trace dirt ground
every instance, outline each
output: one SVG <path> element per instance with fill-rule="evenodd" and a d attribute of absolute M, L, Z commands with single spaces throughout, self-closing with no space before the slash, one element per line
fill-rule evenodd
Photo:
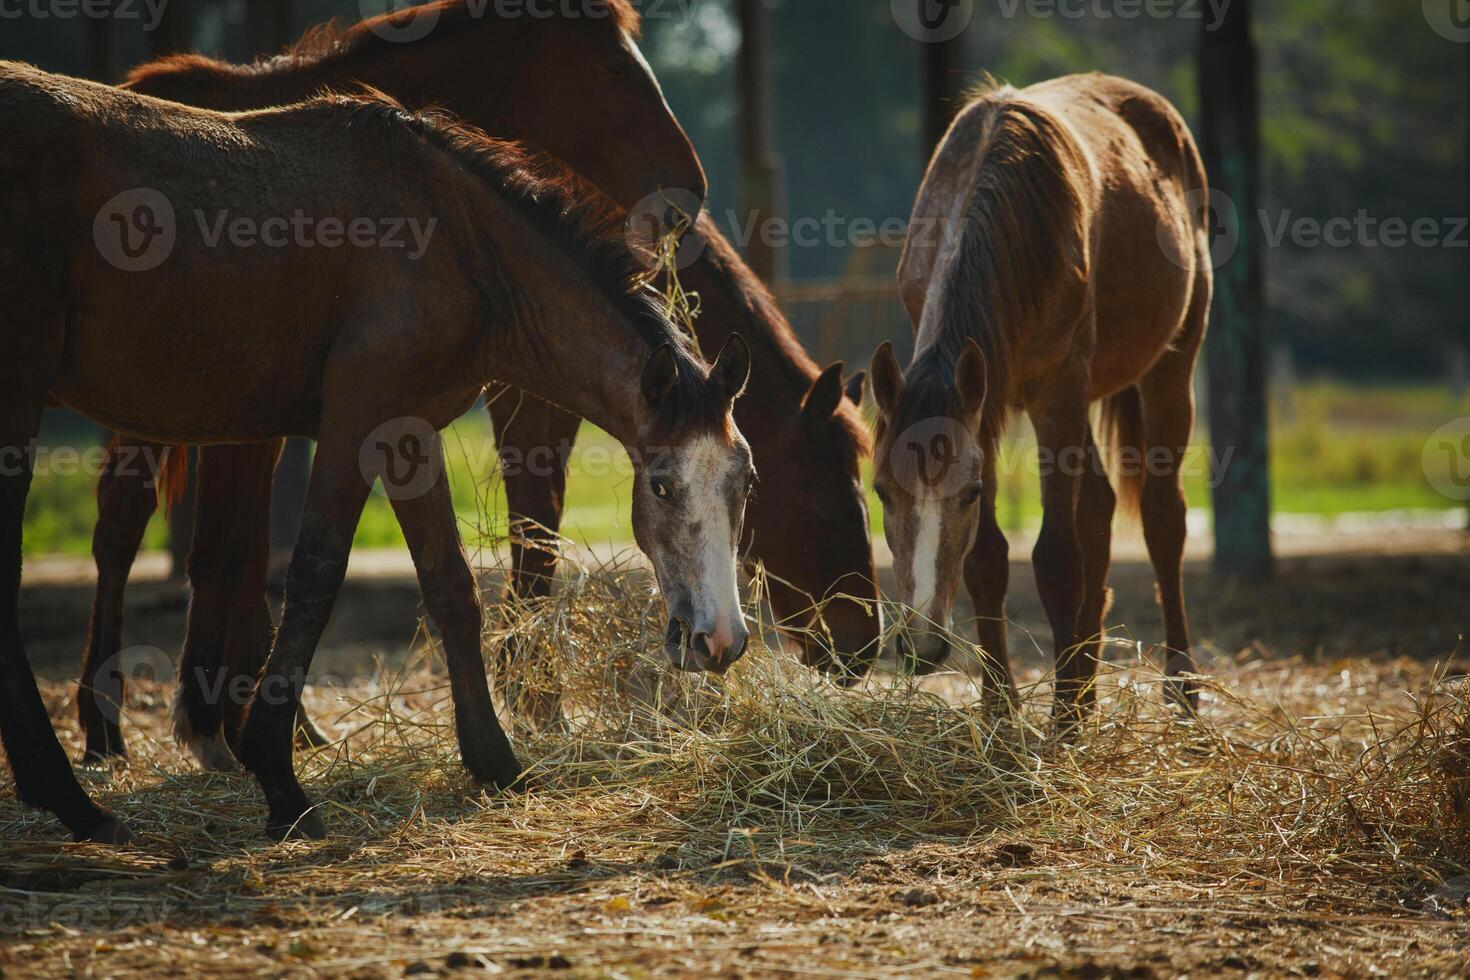
<path fill-rule="evenodd" d="M 966 783 L 926 771 L 880 798 L 855 780 L 841 815 L 763 797 L 733 761 L 736 743 L 673 733 L 604 752 L 562 735 L 524 736 L 520 752 L 548 769 L 528 794 L 480 795 L 456 768 L 441 679 L 431 668 L 409 668 L 394 681 L 354 674 L 344 688 L 312 691 L 308 703 L 344 741 L 302 761 L 309 793 L 327 801 L 328 841 L 273 845 L 261 838 L 259 796 L 244 776 L 198 773 L 167 736 L 165 687 L 136 684 L 126 717 L 135 757 L 127 768 L 86 770 L 88 786 L 139 830 L 140 846 L 116 851 L 63 843 L 56 822 L 15 805 L 8 777 L 0 780 L 0 963 L 4 975 L 450 975 L 887 977 L 1464 976 L 1470 973 L 1470 837 L 1444 808 L 1445 775 L 1429 762 L 1428 707 L 1442 691 L 1464 698 L 1470 555 L 1452 534 L 1406 555 L 1384 541 L 1349 553 L 1290 556 L 1269 588 L 1222 583 L 1196 560 L 1187 584 L 1204 673 L 1218 675 L 1199 729 L 1180 728 L 1153 708 L 1146 658 L 1119 642 L 1098 728 L 1075 746 L 1049 746 L 1030 757 L 1051 790 L 965 802 Z M 52 714 L 73 758 L 80 752 L 69 680 L 88 593 L 80 583 L 33 587 L 24 599 Z M 359 579 L 338 616 L 334 670 L 363 666 L 367 649 L 396 664 L 412 636 L 412 596 L 408 583 Z M 1116 564 L 1112 637 L 1154 640 L 1160 631 L 1147 564 L 1133 556 Z M 1027 565 L 1014 564 L 1013 638 L 1024 680 L 1040 683 L 1048 641 Z M 183 612 L 167 585 L 144 583 L 130 627 L 166 648 Z M 814 685 L 798 689 L 768 739 L 800 757 L 793 725 Z M 965 712 L 973 689 L 965 676 L 926 679 L 923 687 Z M 923 735 L 878 729 L 865 732 L 875 746 L 913 734 L 904 759 L 922 759 Z M 731 698 L 759 698 L 758 684 L 735 678 Z M 1039 717 L 1046 703 L 1040 687 L 1026 709 Z"/>

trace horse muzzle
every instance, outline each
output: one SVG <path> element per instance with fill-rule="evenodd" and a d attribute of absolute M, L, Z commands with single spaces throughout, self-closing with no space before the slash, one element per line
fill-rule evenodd
<path fill-rule="evenodd" d="M 742 621 L 734 629 L 723 635 L 718 630 L 696 629 L 683 617 L 670 618 L 665 640 L 665 654 L 676 669 L 688 672 L 705 672 L 723 675 L 748 649 L 749 633 Z"/>

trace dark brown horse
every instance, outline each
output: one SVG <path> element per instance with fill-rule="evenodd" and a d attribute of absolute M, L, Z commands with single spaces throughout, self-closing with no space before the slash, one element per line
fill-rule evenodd
<path fill-rule="evenodd" d="M 17 606 L 24 507 L 32 469 L 28 450 L 49 397 L 119 431 L 170 444 L 212 444 L 306 435 L 318 444 L 279 630 L 247 711 L 235 754 L 263 786 L 272 835 L 325 833 L 292 769 L 292 730 L 304 676 L 343 579 L 355 526 L 372 487 L 381 477 L 413 555 L 426 606 L 443 639 L 463 761 L 476 778 L 495 787 L 512 786 L 522 771 L 492 707 L 480 652 L 481 615 L 476 585 L 460 544 L 437 431 L 468 409 L 491 380 L 553 398 L 619 437 L 634 459 L 633 525 L 654 566 L 670 616 L 669 655 L 687 667 L 722 670 L 741 654 L 747 636 L 735 586 L 736 549 L 753 466 L 729 411 L 748 378 L 749 350 L 734 338 L 708 371 L 640 285 L 644 270 L 622 241 L 622 214 L 550 159 L 378 99 L 335 96 L 276 110 L 226 116 L 6 63 L 0 66 L 0 179 L 0 267 L 8 302 L 0 335 L 0 540 L 0 727 L 22 801 L 51 810 L 80 838 L 125 840 L 127 828 L 82 791 L 52 730 L 23 651 Z M 386 237 L 402 225 L 428 230 L 413 251 Z"/>
<path fill-rule="evenodd" d="M 770 575 L 770 599 L 778 621 L 798 647 L 803 662 L 845 679 L 861 678 L 878 652 L 881 624 L 866 505 L 858 468 L 860 457 L 868 451 L 868 431 L 857 409 L 864 389 L 861 372 L 844 383 L 840 362 L 820 371 L 799 344 L 774 299 L 708 217 L 702 216 L 683 248 L 697 257 L 679 273 L 683 287 L 699 294 L 698 339 L 706 350 L 716 350 L 737 330 L 751 344 L 753 369 L 750 395 L 737 405 L 737 420 L 752 445 L 762 482 L 750 506 L 748 556 L 763 561 Z M 488 400 L 503 458 L 502 472 L 511 514 L 519 522 L 512 540 L 513 594 L 524 598 L 548 595 L 556 562 L 553 539 L 560 525 L 565 497 L 568 456 L 581 422 L 576 416 L 513 391 L 502 391 Z M 531 467 L 521 461 L 550 460 L 551 466 Z"/>
<path fill-rule="evenodd" d="M 529 140 L 561 159 L 629 208 L 664 188 L 679 188 L 681 200 L 702 200 L 706 183 L 699 161 L 637 48 L 638 17 L 626 0 L 577 0 L 548 7 L 549 17 L 461 0 L 449 0 L 366 21 L 347 31 L 318 28 L 286 55 L 244 68 L 193 56 L 173 57 L 138 68 L 125 85 L 136 91 L 206 108 L 237 110 L 292 103 L 325 89 L 366 83 L 412 106 L 436 105 L 499 137 Z M 234 768 L 224 734 L 236 732 L 244 704 L 226 694 L 253 680 L 267 652 L 272 618 L 265 598 L 271 477 L 282 444 L 206 447 L 199 452 L 197 519 L 189 570 L 192 597 L 175 711 L 175 732 L 207 769 Z M 127 754 L 117 715 L 124 696 L 122 674 L 114 668 L 122 645 L 124 586 L 156 504 L 154 474 L 136 462 L 163 456 L 163 448 L 125 443 L 116 446 L 99 485 L 100 514 L 93 539 L 99 579 L 77 700 L 88 760 Z M 172 454 L 168 484 L 181 491 L 187 455 Z"/>
<path fill-rule="evenodd" d="M 1213 285 L 1206 226 L 1199 206 L 1207 180 L 1193 139 L 1178 113 L 1158 94 L 1122 79 L 1093 75 L 1062 78 L 1019 91 L 1005 86 L 980 95 L 960 114 L 934 157 L 917 200 L 900 273 L 904 297 L 917 331 L 916 355 L 905 373 L 887 344 L 872 359 L 872 381 L 880 412 L 876 480 L 902 598 L 912 611 L 908 652 L 918 670 L 934 669 L 948 655 L 951 609 L 962 578 L 974 602 L 992 693 L 1013 685 L 1006 650 L 1004 599 L 1008 580 L 1007 543 L 996 521 L 996 445 L 1009 412 L 1024 409 L 1036 429 L 1042 464 L 1043 525 L 1033 556 L 1038 587 L 1055 639 L 1058 714 L 1070 722 L 1090 703 L 1109 595 L 1106 585 L 1115 497 L 1089 419 L 1089 406 L 1102 399 L 1126 496 L 1139 504 L 1164 611 L 1170 677 L 1192 669 L 1181 579 L 1186 507 L 1179 471 L 1194 423 L 1192 372 L 1206 327 Z M 1196 693 L 1185 683 L 1170 682 L 1170 696 L 1193 703 Z"/>

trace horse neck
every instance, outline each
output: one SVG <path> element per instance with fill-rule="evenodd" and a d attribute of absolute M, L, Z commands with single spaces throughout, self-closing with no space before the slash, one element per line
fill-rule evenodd
<path fill-rule="evenodd" d="M 649 418 L 640 389 L 642 370 L 661 343 L 678 341 L 671 329 L 662 332 L 635 324 L 570 253 L 550 242 L 548 236 L 517 216 L 508 222 L 481 223 L 481 234 L 494 234 L 487 260 L 496 266 L 495 282 L 484 328 L 487 339 L 487 376 L 551 402 L 599 426 L 632 450 Z"/>
<path fill-rule="evenodd" d="M 465 96 L 465 79 L 473 79 L 474 92 L 502 92 L 516 75 L 526 53 L 524 44 L 515 44 L 515 31 L 480 29 L 478 19 L 459 26 L 441 25 L 438 36 L 421 43 L 376 45 L 370 50 L 321 56 L 281 57 L 270 63 L 240 72 L 219 94 L 230 102 L 230 108 L 247 109 L 299 101 L 323 90 L 354 91 L 365 85 L 382 91 L 410 106 L 441 105 L 451 108 Z M 499 100 L 477 100 L 475 124 L 493 131 L 498 121 L 492 114 Z"/>
<path fill-rule="evenodd" d="M 761 439 L 774 437 L 782 423 L 796 414 L 807 389 L 818 372 L 796 342 L 788 322 L 775 300 L 706 215 L 701 216 L 697 231 L 705 239 L 707 252 L 680 274 L 682 287 L 700 296 L 699 339 L 706 355 L 713 358 L 733 333 L 739 333 L 751 351 L 751 376 L 746 396 L 737 405 L 737 413 L 744 421 L 741 428 L 756 450 Z"/>

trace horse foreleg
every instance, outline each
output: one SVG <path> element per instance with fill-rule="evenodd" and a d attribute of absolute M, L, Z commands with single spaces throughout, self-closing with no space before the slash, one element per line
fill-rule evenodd
<path fill-rule="evenodd" d="M 120 844 L 132 838 L 126 826 L 108 810 L 97 805 L 79 784 L 53 728 L 26 655 L 19 622 L 19 597 L 25 505 L 33 474 L 33 448 L 47 394 L 46 366 L 36 363 L 37 348 L 42 346 L 23 319 L 0 326 L 0 732 L 21 802 L 53 812 L 77 839 Z"/>
<path fill-rule="evenodd" d="M 984 701 L 991 705 L 1003 700 L 1016 701 L 1016 691 L 1008 655 L 1005 604 L 1009 581 L 1009 563 L 1008 542 L 997 520 L 996 503 L 997 499 L 996 464 L 993 454 L 988 454 L 985 461 L 980 517 L 975 543 L 966 557 L 964 568 L 965 581 L 977 618 L 977 631 L 985 676 Z"/>
<path fill-rule="evenodd" d="M 477 584 L 463 552 L 442 459 L 442 442 L 436 437 L 428 452 L 439 473 L 426 493 L 393 497 L 393 507 L 414 559 L 425 607 L 441 635 L 449 672 L 457 731 L 463 763 L 479 781 L 505 790 L 521 776 L 521 767 L 498 720 L 490 696 L 481 650 L 482 612 Z"/>
<path fill-rule="evenodd" d="M 1076 726 L 1084 712 L 1096 665 L 1077 630 L 1086 588 L 1084 557 L 1077 520 L 1079 488 L 1085 467 L 1088 427 L 1085 381 L 1067 373 L 1057 378 L 1028 409 L 1043 457 L 1041 484 L 1043 525 L 1033 552 L 1033 566 L 1040 597 L 1053 633 L 1056 662 L 1056 699 L 1054 718 L 1062 731 Z"/>
<path fill-rule="evenodd" d="M 76 699 L 79 721 L 86 736 L 85 762 L 98 762 L 110 756 L 127 756 L 119 721 L 125 692 L 119 659 L 122 647 L 125 587 L 147 528 L 157 506 L 157 468 L 149 464 L 160 460 L 165 447 L 135 442 L 119 435 L 112 441 L 97 488 L 99 511 L 91 545 L 98 577 Z"/>
<path fill-rule="evenodd" d="M 375 475 L 360 469 L 360 453 L 366 434 L 356 425 L 344 430 L 323 422 L 323 434 L 313 464 L 299 537 L 289 566 L 284 610 L 272 649 L 249 703 L 235 750 L 236 757 L 259 780 L 269 808 L 267 832 L 276 839 L 296 834 L 318 838 L 325 836 L 325 823 L 312 807 L 294 772 L 292 760 L 293 736 L 302 686 L 345 576 L 352 540 Z"/>

